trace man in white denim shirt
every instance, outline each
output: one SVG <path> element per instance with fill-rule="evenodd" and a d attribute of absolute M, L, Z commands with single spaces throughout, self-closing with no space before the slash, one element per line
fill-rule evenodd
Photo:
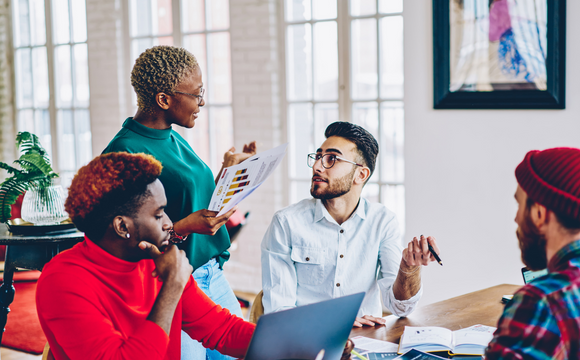
<path fill-rule="evenodd" d="M 276 213 L 262 241 L 262 268 L 263 304 L 265 313 L 273 312 L 364 291 L 366 295 L 353 326 L 383 324 L 380 296 L 387 307 L 394 315 L 405 317 L 414 310 L 422 294 L 420 268 L 435 260 L 428 248 L 428 242 L 439 253 L 434 237 L 415 238 L 403 249 L 399 226 L 394 214 L 381 204 L 369 202 L 361 196 L 363 187 L 374 171 L 378 147 L 377 141 L 369 132 L 357 125 L 346 122 L 335 122 L 327 127 L 325 132 L 326 140 L 315 154 L 308 154 L 308 165 L 313 168 L 311 191 L 312 199 L 305 199 Z"/>

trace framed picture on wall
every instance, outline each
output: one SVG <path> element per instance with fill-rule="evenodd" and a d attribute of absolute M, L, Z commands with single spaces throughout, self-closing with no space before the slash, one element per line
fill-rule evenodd
<path fill-rule="evenodd" d="M 565 109 L 565 47 L 566 25 L 566 0 L 433 0 L 434 99 L 434 109 Z"/>

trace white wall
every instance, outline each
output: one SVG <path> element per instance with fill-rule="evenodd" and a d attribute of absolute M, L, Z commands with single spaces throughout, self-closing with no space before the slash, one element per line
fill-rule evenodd
<path fill-rule="evenodd" d="M 435 235 L 441 249 L 444 266 L 430 265 L 423 273 L 424 293 L 422 305 L 502 283 L 522 284 L 520 254 L 515 233 L 516 226 L 514 222 L 516 204 L 513 195 L 517 185 L 514 174 L 515 168 L 528 150 L 562 146 L 580 147 L 580 69 L 575 63 L 580 57 L 580 45 L 576 37 L 580 32 L 580 23 L 568 15 L 567 68 L 567 110 L 433 110 L 432 29 L 432 8 L 430 0 L 405 1 L 405 132 L 407 237 L 425 234 Z M 568 14 L 580 14 L 580 1 L 568 1 Z"/>
<path fill-rule="evenodd" d="M 232 79 L 234 130 L 234 139 L 236 148 L 239 152 L 244 144 L 256 139 L 258 151 L 264 151 L 280 145 L 282 127 L 280 119 L 279 79 L 285 76 L 279 72 L 277 33 L 277 11 L 276 0 L 230 0 L 230 22 L 232 61 Z M 261 290 L 260 243 L 274 213 L 282 207 L 284 190 L 282 178 L 284 163 L 282 163 L 271 177 L 254 193 L 239 205 L 242 212 L 251 211 L 251 217 L 237 239 L 238 248 L 231 251 L 231 258 L 224 267 L 225 274 L 233 289 L 257 293 Z"/>

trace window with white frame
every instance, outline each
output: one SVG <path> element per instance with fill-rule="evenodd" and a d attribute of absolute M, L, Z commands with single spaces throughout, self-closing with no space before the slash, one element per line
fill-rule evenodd
<path fill-rule="evenodd" d="M 397 214 L 403 233 L 405 228 L 404 175 L 403 142 L 404 138 L 403 90 L 403 0 L 285 0 L 284 8 L 287 126 L 289 148 L 290 202 L 294 203 L 309 196 L 311 170 L 306 163 L 307 154 L 315 151 L 324 140 L 324 131 L 327 125 L 338 120 L 353 122 L 362 126 L 374 135 L 379 143 L 380 150 L 375 171 L 363 191 L 363 196 L 371 201 L 383 203 Z"/>
<path fill-rule="evenodd" d="M 89 94 L 87 34 L 85 0 L 12 0 L 13 33 L 15 76 L 16 131 L 29 131 L 39 136 L 42 145 L 49 151 L 55 171 L 60 173 L 62 185 L 68 186 L 77 169 L 91 160 L 92 152 L 89 109 Z"/>
<path fill-rule="evenodd" d="M 220 169 L 223 155 L 233 144 L 230 35 L 229 30 L 229 0 L 131 0 L 129 4 L 130 70 L 136 58 L 146 49 L 156 45 L 165 45 L 182 46 L 195 55 L 202 71 L 204 86 L 206 90 L 206 104 L 200 113 L 193 129 L 176 128 L 190 144 L 194 150 L 216 173 Z M 132 90 L 133 96 L 133 104 L 136 104 L 136 98 Z"/>

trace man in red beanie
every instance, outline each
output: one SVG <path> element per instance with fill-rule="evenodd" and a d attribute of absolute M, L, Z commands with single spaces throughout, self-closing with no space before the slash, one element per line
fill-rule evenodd
<path fill-rule="evenodd" d="M 535 280 L 518 291 L 505 309 L 493 338 L 486 351 L 486 359 L 580 359 L 580 148 L 555 148 L 542 151 L 531 151 L 517 167 L 516 174 L 518 185 L 515 196 L 518 203 L 518 210 L 515 221 L 518 225 L 517 233 L 523 263 L 532 270 L 548 269 L 548 274 Z"/>

